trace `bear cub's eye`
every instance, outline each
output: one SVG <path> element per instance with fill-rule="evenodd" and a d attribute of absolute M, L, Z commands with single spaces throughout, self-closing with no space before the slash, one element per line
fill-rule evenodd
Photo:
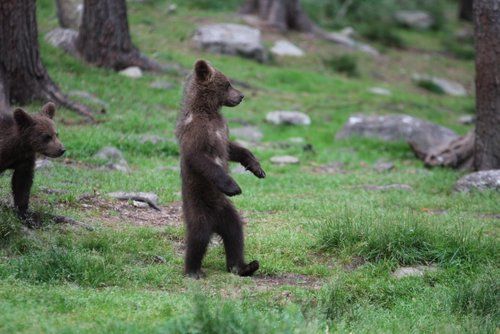
<path fill-rule="evenodd" d="M 52 140 L 52 136 L 49 134 L 45 134 L 42 138 L 42 139 L 44 142 L 48 142 Z"/>

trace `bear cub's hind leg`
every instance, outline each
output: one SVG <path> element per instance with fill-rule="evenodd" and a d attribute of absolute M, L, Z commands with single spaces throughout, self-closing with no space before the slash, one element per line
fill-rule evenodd
<path fill-rule="evenodd" d="M 244 250 L 244 238 L 241 218 L 232 205 L 228 203 L 225 207 L 222 212 L 221 218 L 216 227 L 216 232 L 222 237 L 226 255 L 226 265 L 228 271 L 241 276 L 251 276 L 259 269 L 259 265 L 258 261 L 253 261 L 247 264 L 245 263 L 243 254 Z"/>

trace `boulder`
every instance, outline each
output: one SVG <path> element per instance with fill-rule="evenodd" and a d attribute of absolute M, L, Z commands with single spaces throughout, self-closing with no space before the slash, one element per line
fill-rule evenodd
<path fill-rule="evenodd" d="M 142 69 L 136 66 L 132 66 L 130 67 L 129 67 L 120 71 L 119 70 L 119 74 L 130 78 L 135 79 L 142 77 Z"/>
<path fill-rule="evenodd" d="M 237 138 L 252 142 L 260 142 L 263 136 L 262 132 L 260 131 L 258 127 L 252 126 L 242 126 L 244 127 L 232 128 L 230 131 L 231 134 Z"/>
<path fill-rule="evenodd" d="M 59 48 L 72 55 L 75 56 L 77 55 L 76 46 L 76 40 L 78 36 L 78 31 L 72 29 L 56 28 L 47 33 L 45 36 L 45 40 L 51 45 L 57 48 Z"/>
<path fill-rule="evenodd" d="M 276 111 L 266 114 L 266 121 L 272 124 L 279 125 L 304 125 L 306 126 L 311 124 L 311 120 L 309 116 L 303 113 L 295 111 Z"/>
<path fill-rule="evenodd" d="M 398 279 L 404 278 L 407 277 L 421 277 L 425 275 L 425 274 L 429 272 L 433 272 L 437 270 L 437 268 L 433 266 L 429 266 L 419 265 L 421 266 L 407 267 L 401 267 L 395 270 L 392 274 L 392 276 Z"/>
<path fill-rule="evenodd" d="M 305 55 L 304 51 L 292 43 L 286 40 L 277 40 L 271 49 L 271 53 L 277 56 L 284 56 L 301 57 Z"/>
<path fill-rule="evenodd" d="M 232 24 L 212 24 L 198 28 L 193 38 L 198 47 L 209 52 L 232 55 L 237 55 L 248 58 L 254 59 L 260 62 L 267 61 L 267 55 L 261 40 L 261 34 L 259 30 L 246 25 Z"/>
<path fill-rule="evenodd" d="M 336 136 L 337 140 L 356 136 L 370 138 L 375 138 L 387 141 L 398 141 L 403 140 L 411 143 L 421 151 L 428 152 L 435 147 L 447 144 L 453 140 L 459 137 L 455 132 L 447 128 L 410 116 L 402 114 L 395 115 L 375 116 L 356 115 L 350 117 L 347 123 Z"/>
<path fill-rule="evenodd" d="M 415 83 L 420 86 L 429 90 L 453 96 L 466 96 L 467 92 L 464 86 L 459 83 L 451 81 L 446 79 L 440 78 L 424 75 L 414 74 L 412 78 Z"/>
<path fill-rule="evenodd" d="M 122 152 L 118 149 L 114 147 L 103 147 L 99 152 L 94 155 L 94 158 L 100 160 L 104 162 L 107 169 L 120 171 L 125 173 L 130 171 L 128 164 L 124 157 Z"/>
<path fill-rule="evenodd" d="M 368 91 L 373 94 L 378 95 L 385 96 L 389 96 L 391 95 L 391 91 L 387 89 L 380 87 L 373 87 L 368 90 Z"/>
<path fill-rule="evenodd" d="M 429 13 L 422 11 L 417 11 L 403 10 L 401 11 L 397 11 L 394 16 L 395 19 L 399 24 L 409 28 L 423 30 L 431 28 L 435 22 L 433 17 Z"/>
<path fill-rule="evenodd" d="M 500 191 L 500 169 L 496 170 L 491 170 L 475 172 L 467 175 L 459 179 L 455 186 L 455 190 L 461 192 L 468 192 L 472 190 L 484 191 L 485 190 L 493 190 Z"/>

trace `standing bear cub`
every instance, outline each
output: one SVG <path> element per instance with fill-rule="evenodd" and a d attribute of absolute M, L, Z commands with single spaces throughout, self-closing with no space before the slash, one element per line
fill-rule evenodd
<path fill-rule="evenodd" d="M 19 108 L 12 113 L 0 113 L 0 174 L 8 169 L 14 170 L 12 178 L 12 190 L 15 208 L 21 219 L 26 219 L 28 210 L 30 192 L 33 182 L 36 153 L 53 158 L 62 156 L 65 152 L 64 147 L 58 138 L 55 125 L 52 119 L 55 113 L 55 104 L 48 102 L 42 109 L 40 113 L 31 115 Z"/>
<path fill-rule="evenodd" d="M 241 194 L 241 189 L 228 172 L 228 161 L 238 162 L 259 178 L 264 178 L 265 174 L 258 161 L 250 151 L 228 140 L 228 129 L 226 121 L 221 114 L 222 106 L 235 107 L 245 98 L 241 92 L 232 87 L 227 77 L 203 60 L 199 60 L 195 65 L 194 73 L 187 80 L 184 91 L 183 106 L 177 127 L 176 133 L 180 146 L 183 208 L 187 234 L 187 247 L 185 261 L 185 273 L 190 277 L 199 278 L 204 276 L 200 266 L 213 232 L 220 235 L 223 240 L 226 256 L 227 270 L 241 276 L 251 276 L 259 267 L 258 261 L 253 261 L 247 264 L 244 260 L 244 242 L 242 220 L 231 202 L 226 196 L 233 196 Z"/>

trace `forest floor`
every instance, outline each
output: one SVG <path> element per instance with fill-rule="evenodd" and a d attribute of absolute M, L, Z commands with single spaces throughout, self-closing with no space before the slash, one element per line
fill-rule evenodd
<path fill-rule="evenodd" d="M 239 22 L 232 12 L 217 13 L 188 10 L 181 6 L 175 15 L 167 16 L 167 4 L 158 1 L 151 5 L 132 3 L 128 11 L 134 43 L 146 54 L 162 62 L 177 62 L 189 69 L 196 59 L 204 58 L 232 78 L 249 83 L 253 88 L 242 88 L 247 98 L 239 107 L 223 109 L 232 129 L 249 123 L 264 132 L 262 142 L 251 147 L 268 175 L 264 181 L 247 174 L 234 174 L 244 193 L 233 200 L 245 218 L 246 258 L 259 260 L 262 266 L 255 278 L 241 278 L 225 272 L 224 250 L 218 238 L 214 238 L 203 265 L 208 278 L 197 281 L 183 277 L 184 230 L 181 217 L 178 148 L 172 139 L 182 92 L 183 77 L 170 74 L 159 75 L 147 74 L 135 81 L 108 70 L 90 67 L 45 43 L 43 35 L 57 26 L 53 1 L 37 1 L 42 60 L 51 76 L 64 91 L 86 91 L 107 102 L 107 111 L 96 125 L 82 124 L 69 110 L 59 109 L 56 121 L 67 152 L 66 158 L 52 161 L 54 166 L 37 171 L 31 204 L 34 210 L 68 216 L 93 227 L 92 232 L 79 226 L 48 224 L 38 230 L 25 230 L 8 209 L 0 210 L 0 333 L 272 333 L 477 332 L 499 332 L 499 268 L 498 264 L 499 192 L 455 193 L 452 186 L 464 173 L 445 169 L 426 169 L 404 142 L 391 143 L 370 139 L 335 140 L 335 135 L 351 115 L 403 113 L 429 120 L 464 134 L 473 126 L 459 124 L 460 116 L 474 113 L 474 61 L 457 59 L 443 53 L 442 33 L 401 30 L 397 32 L 412 49 L 384 49 L 379 59 L 356 53 L 360 76 L 351 78 L 337 73 L 324 65 L 323 58 L 350 53 L 341 47 L 298 34 L 285 36 L 308 52 L 305 58 L 276 59 L 270 64 L 199 52 L 190 41 L 196 26 L 208 22 Z M 427 92 L 410 81 L 413 72 L 431 74 L 460 82 L 468 89 L 469 97 L 453 97 Z M 157 193 L 162 212 L 108 199 L 106 194 L 116 191 L 140 191 Z M 131 167 L 131 173 L 104 170 L 93 155 L 105 146 L 119 147 Z M 273 126 L 264 121 L 267 111 L 294 110 L 305 112 L 312 118 L 311 126 Z M 426 266 L 421 276 L 396 278 L 393 273 L 400 267 Z M 271 156 L 292 155 L 301 158 L 298 165 L 277 166 L 270 163 Z M 0 196 L 6 202 L 9 197 L 10 172 L 0 176 Z M 368 185 L 406 184 L 412 189 L 368 190 Z M 159 80 L 173 83 L 173 90 L 158 90 L 149 86 Z M 388 97 L 369 93 L 371 87 L 385 87 L 393 93 Z M 394 169 L 378 172 L 374 166 L 381 161 L 393 163 Z M 146 134 L 169 139 L 153 144 L 143 140 Z M 281 36 L 265 33 L 266 45 Z M 304 145 L 290 142 L 293 137 L 304 138 Z M 34 113 L 41 104 L 26 107 Z"/>

